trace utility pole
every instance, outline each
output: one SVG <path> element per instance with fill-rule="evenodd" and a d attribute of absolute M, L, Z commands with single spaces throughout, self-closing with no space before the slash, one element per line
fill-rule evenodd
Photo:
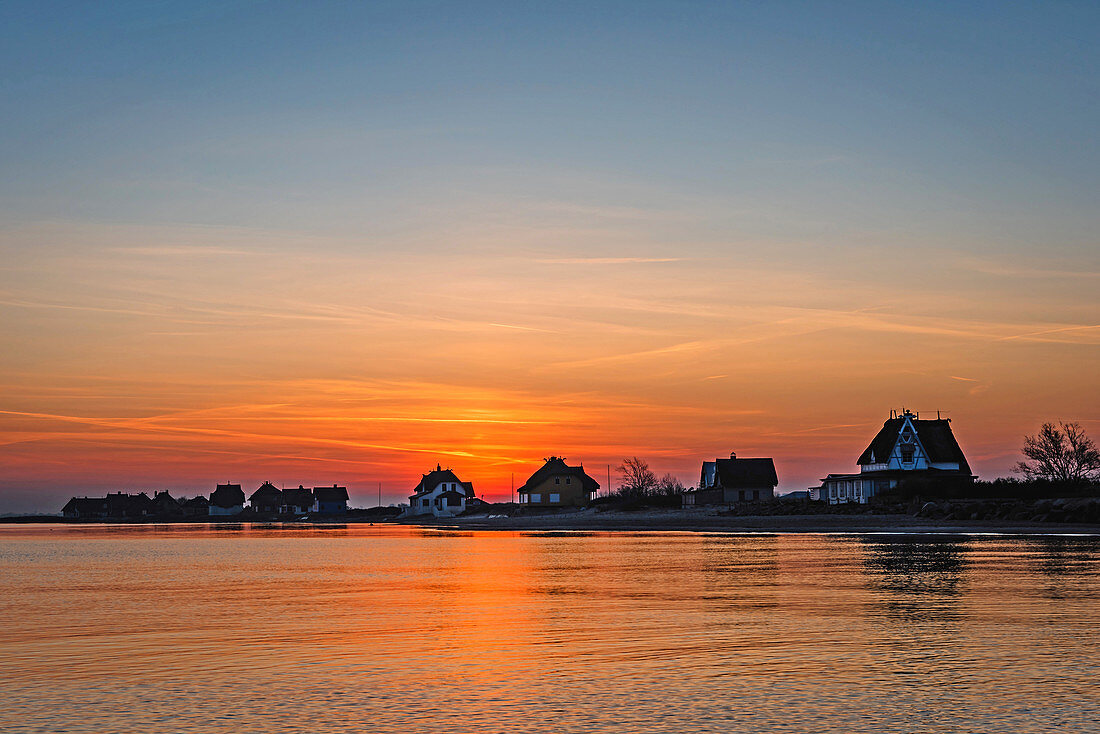
<path fill-rule="evenodd" d="M 380 509 L 382 505 L 381 496 L 381 490 L 382 484 L 380 481 L 378 484 L 378 506 Z"/>
<path fill-rule="evenodd" d="M 511 503 L 515 503 L 515 497 L 514 476 L 514 472 L 509 476 L 511 477 L 510 481 L 511 491 Z"/>
<path fill-rule="evenodd" d="M 605 496 L 610 496 L 612 487 L 611 486 L 610 469 L 610 465 L 607 465 L 607 495 Z"/>

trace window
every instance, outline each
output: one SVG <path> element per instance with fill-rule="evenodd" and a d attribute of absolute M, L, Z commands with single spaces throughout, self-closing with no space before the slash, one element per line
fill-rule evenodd
<path fill-rule="evenodd" d="M 560 503 L 560 494 L 556 493 L 550 493 L 549 496 L 549 503 Z"/>
<path fill-rule="evenodd" d="M 422 500 L 422 507 L 429 507 L 430 505 L 430 499 L 426 498 Z"/>
<path fill-rule="evenodd" d="M 560 484 L 560 477 L 555 477 L 555 484 Z"/>
<path fill-rule="evenodd" d="M 914 461 L 915 451 L 915 446 L 912 444 L 903 444 L 901 447 L 901 455 L 903 463 L 911 463 Z"/>
<path fill-rule="evenodd" d="M 830 497 L 834 499 L 837 498 L 837 490 L 835 484 L 834 485 L 830 485 L 829 493 Z"/>
<path fill-rule="evenodd" d="M 541 502 L 541 494 L 537 493 L 531 493 L 530 496 L 530 503 L 537 503 Z"/>
<path fill-rule="evenodd" d="M 571 477 L 566 477 L 565 483 L 568 485 L 569 484 L 571 484 Z"/>

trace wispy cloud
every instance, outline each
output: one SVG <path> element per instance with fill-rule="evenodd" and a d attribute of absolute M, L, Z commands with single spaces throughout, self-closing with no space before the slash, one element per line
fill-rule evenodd
<path fill-rule="evenodd" d="M 603 265 L 628 264 L 661 263 L 680 262 L 686 260 L 682 258 L 660 257 L 603 257 L 579 258 L 567 258 L 539 259 L 535 262 L 545 264 Z"/>

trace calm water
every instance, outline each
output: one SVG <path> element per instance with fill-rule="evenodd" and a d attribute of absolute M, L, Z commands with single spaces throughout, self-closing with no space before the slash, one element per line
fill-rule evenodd
<path fill-rule="evenodd" d="M 88 732 L 644 732 L 1005 732 L 1100 731 L 1100 539 L 1093 537 L 990 537 L 901 539 L 889 536 L 456 533 L 356 526 L 327 528 L 48 527 L 0 528 L 0 732 Z"/>

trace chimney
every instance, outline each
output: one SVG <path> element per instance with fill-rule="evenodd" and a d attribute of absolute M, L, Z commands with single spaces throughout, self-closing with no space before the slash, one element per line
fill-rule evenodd
<path fill-rule="evenodd" d="M 730 453 L 730 459 L 736 459 L 736 453 L 732 451 Z"/>

